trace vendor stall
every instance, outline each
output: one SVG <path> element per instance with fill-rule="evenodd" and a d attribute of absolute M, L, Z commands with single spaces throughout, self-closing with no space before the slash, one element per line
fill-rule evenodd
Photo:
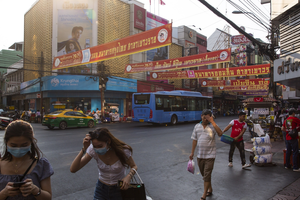
<path fill-rule="evenodd" d="M 269 98 L 258 97 L 254 98 L 249 98 L 243 101 L 243 106 L 245 111 L 247 115 L 247 119 L 246 121 L 250 129 L 250 133 L 254 136 L 252 132 L 254 127 L 253 124 L 260 124 L 261 128 L 267 133 L 269 134 L 271 138 L 277 139 L 278 135 L 274 134 L 274 107 L 278 105 L 277 104 L 279 101 L 273 98 Z"/>

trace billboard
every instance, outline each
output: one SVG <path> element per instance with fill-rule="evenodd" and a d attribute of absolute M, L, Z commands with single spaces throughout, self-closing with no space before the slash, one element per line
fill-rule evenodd
<path fill-rule="evenodd" d="M 61 1 L 53 1 L 53 56 L 60 56 L 78 51 L 97 45 L 97 37 L 95 37 L 97 34 L 97 22 L 97 11 L 93 8 L 97 8 L 97 0 L 65 0 Z M 68 72 L 87 73 L 91 73 L 91 65 L 83 65 L 70 69 L 62 69 L 58 71 Z"/>
<path fill-rule="evenodd" d="M 154 49 L 147 52 L 147 62 L 155 61 L 160 60 L 168 59 L 168 47 L 161 47 L 163 48 Z M 146 27 L 147 30 L 150 30 L 154 28 L 168 24 L 168 20 L 162 18 L 149 12 L 147 12 Z"/>

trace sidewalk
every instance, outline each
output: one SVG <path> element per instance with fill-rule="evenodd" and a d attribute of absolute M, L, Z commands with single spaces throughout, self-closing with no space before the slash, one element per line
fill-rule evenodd
<path fill-rule="evenodd" d="M 271 198 L 268 200 L 300 200 L 300 177 L 299 179 L 286 186 L 286 187 L 279 191 Z M 271 150 L 272 154 L 273 152 L 272 162 L 280 166 L 278 167 L 284 166 L 284 155 L 283 150 L 285 149 L 285 145 L 284 141 L 273 141 L 275 142 L 271 142 L 272 145 Z M 248 150 L 252 149 L 253 145 L 253 143 L 250 138 L 246 137 L 245 139 L 244 146 L 245 144 L 245 149 Z M 296 173 L 300 173 L 298 172 L 293 172 Z M 245 135 L 249 135 L 251 134 L 247 134 Z"/>

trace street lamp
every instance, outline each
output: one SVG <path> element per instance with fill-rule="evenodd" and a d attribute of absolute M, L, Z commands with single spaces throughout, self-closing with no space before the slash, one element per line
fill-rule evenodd
<path fill-rule="evenodd" d="M 268 28 L 256 15 L 251 12 L 244 12 L 236 10 L 231 13 L 233 14 L 249 14 L 253 16 L 256 20 L 257 21 L 262 25 L 269 31 L 271 30 L 269 26 Z"/>

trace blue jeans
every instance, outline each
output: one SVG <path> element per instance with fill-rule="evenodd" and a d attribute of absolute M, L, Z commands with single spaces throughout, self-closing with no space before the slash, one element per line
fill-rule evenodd
<path fill-rule="evenodd" d="M 113 186 L 109 186 L 102 183 L 98 180 L 94 193 L 94 199 L 92 200 L 122 200 L 121 192 L 120 191 L 119 187 L 116 186 L 118 185 Z"/>
<path fill-rule="evenodd" d="M 290 140 L 286 140 L 287 144 L 286 149 L 287 147 L 286 154 L 286 167 L 290 168 L 291 167 L 290 164 L 290 159 L 291 153 L 293 150 L 293 169 L 298 169 L 299 167 L 297 161 L 298 163 L 298 153 L 299 155 L 298 141 L 297 139 L 294 139 Z"/>

